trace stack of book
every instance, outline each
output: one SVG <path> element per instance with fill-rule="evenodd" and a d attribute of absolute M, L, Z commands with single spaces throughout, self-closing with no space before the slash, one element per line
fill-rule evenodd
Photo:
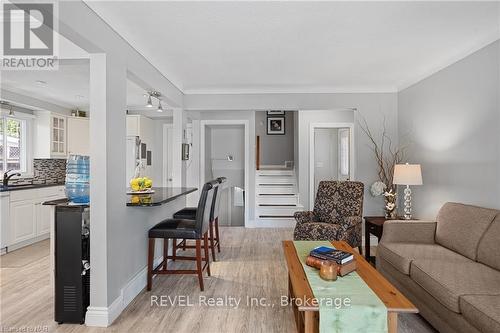
<path fill-rule="evenodd" d="M 335 262 L 338 266 L 338 270 L 337 274 L 340 276 L 348 275 L 351 272 L 356 270 L 356 262 L 352 253 L 347 252 L 336 249 L 332 247 L 321 246 L 316 248 L 311 251 L 307 259 L 306 263 L 311 266 L 318 268 L 321 264 L 322 261 L 328 261 Z"/>

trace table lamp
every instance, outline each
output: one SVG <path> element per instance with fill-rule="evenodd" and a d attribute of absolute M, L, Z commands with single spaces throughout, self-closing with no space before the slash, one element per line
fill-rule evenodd
<path fill-rule="evenodd" d="M 407 164 L 396 164 L 394 168 L 393 184 L 400 185 L 406 185 L 406 188 L 404 190 L 404 206 L 405 204 L 404 213 L 404 218 L 408 220 L 412 218 L 411 211 L 411 192 L 410 185 L 422 185 L 421 165 L 417 164 Z"/>

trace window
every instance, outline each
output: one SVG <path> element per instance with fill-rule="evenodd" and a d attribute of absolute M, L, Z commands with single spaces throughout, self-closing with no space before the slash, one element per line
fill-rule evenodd
<path fill-rule="evenodd" d="M 12 169 L 19 172 L 26 172 L 26 156 L 25 137 L 26 121 L 18 118 L 6 116 L 2 116 L 0 119 L 0 170 L 2 173 Z"/>

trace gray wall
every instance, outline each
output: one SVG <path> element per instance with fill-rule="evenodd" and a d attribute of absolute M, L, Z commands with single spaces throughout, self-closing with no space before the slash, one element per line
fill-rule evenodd
<path fill-rule="evenodd" d="M 255 111 L 256 136 L 260 136 L 260 161 L 261 165 L 284 165 L 285 161 L 294 161 L 294 126 L 293 111 L 285 112 L 285 135 L 267 135 L 267 111 Z M 280 117 L 278 114 L 276 117 Z"/>
<path fill-rule="evenodd" d="M 500 43 L 497 41 L 399 93 L 398 97 L 399 121 L 399 136 L 409 135 L 412 142 L 409 153 L 410 162 L 422 164 L 423 186 L 413 186 L 413 208 L 415 216 L 433 218 L 443 203 L 449 201 L 455 201 L 500 209 L 500 140 L 499 73 Z"/>

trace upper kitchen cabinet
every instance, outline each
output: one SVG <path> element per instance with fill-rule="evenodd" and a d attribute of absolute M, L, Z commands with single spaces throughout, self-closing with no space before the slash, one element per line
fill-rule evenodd
<path fill-rule="evenodd" d="M 34 129 L 34 158 L 66 158 L 67 154 L 67 117 L 59 114 L 47 111 L 35 111 L 36 119 Z"/>
<path fill-rule="evenodd" d="M 89 119 L 80 117 L 71 117 L 47 111 L 35 111 L 36 119 L 34 129 L 34 158 L 65 158 L 70 154 L 74 154 L 89 155 Z"/>
<path fill-rule="evenodd" d="M 89 155 L 90 149 L 89 145 L 90 141 L 89 128 L 89 119 L 80 117 L 67 117 L 67 150 L 68 154 Z"/>

